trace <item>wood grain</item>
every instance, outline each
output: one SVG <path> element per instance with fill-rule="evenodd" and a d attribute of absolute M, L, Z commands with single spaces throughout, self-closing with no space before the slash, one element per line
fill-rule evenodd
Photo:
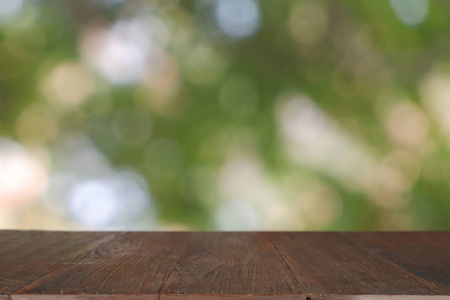
<path fill-rule="evenodd" d="M 0 293 L 12 293 L 26 285 L 51 272 L 61 266 L 73 260 L 98 246 L 102 243 L 111 239 L 117 234 L 115 233 L 105 233 L 79 232 L 75 233 L 59 232 L 19 231 L 0 231 Z"/>
<path fill-rule="evenodd" d="M 303 291 L 310 295 L 328 294 L 333 295 L 448 295 L 447 291 L 439 288 L 424 279 L 419 277 L 384 259 L 355 246 L 338 233 L 269 233 L 270 237 L 296 277 Z"/>
<path fill-rule="evenodd" d="M 423 278 L 450 293 L 450 234 L 442 232 L 395 232 L 387 233 L 373 232 L 371 233 L 348 233 L 344 235 L 350 242 L 360 247 L 369 252 L 379 256 L 396 264 L 409 272 L 414 274 L 419 277 Z"/>
<path fill-rule="evenodd" d="M 247 295 L 237 294 L 162 294 L 160 299 L 163 300 L 209 300 L 207 299 L 216 300 L 307 300 L 306 295 L 294 295 L 290 294 L 284 295 L 265 295 L 251 294 Z"/>
<path fill-rule="evenodd" d="M 450 232 L 339 233 L 311 232 L 171 232 L 50 232 L 28 231 L 0 231 L 0 300 L 180 300 L 208 299 L 223 300 L 346 300 L 450 300 Z"/>
<path fill-rule="evenodd" d="M 197 233 L 188 246 L 187 250 L 163 289 L 163 294 L 245 294 L 302 294 L 294 277 L 286 266 L 266 234 L 259 232 L 243 233 L 229 232 L 227 233 Z"/>
<path fill-rule="evenodd" d="M 32 295 L 22 294 L 20 295 L 13 295 L 11 300 L 41 300 L 45 299 L 52 300 L 148 300 L 159 299 L 159 296 L 139 295 L 92 295 L 88 294 L 78 295 L 69 295 L 65 294 L 61 295 Z"/>
<path fill-rule="evenodd" d="M 43 295 L 44 299 L 50 295 L 66 294 L 75 295 L 91 294 L 128 295 L 146 295 L 147 299 L 158 299 L 161 286 L 164 281 L 172 272 L 184 251 L 185 246 L 190 237 L 189 233 L 152 233 L 131 232 L 121 235 L 93 250 L 69 265 L 62 267 L 17 291 L 14 295 L 25 294 Z"/>
<path fill-rule="evenodd" d="M 449 300 L 450 296 L 434 295 L 323 295 L 321 296 L 314 296 L 309 299 L 313 300 Z"/>

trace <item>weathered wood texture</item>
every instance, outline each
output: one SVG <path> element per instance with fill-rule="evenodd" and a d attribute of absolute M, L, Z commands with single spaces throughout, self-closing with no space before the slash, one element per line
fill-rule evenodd
<path fill-rule="evenodd" d="M 299 299 L 303 300 L 307 299 L 307 296 L 302 294 L 296 294 L 288 295 L 290 294 L 280 295 L 281 294 L 273 295 L 267 294 L 263 295 L 257 294 L 161 294 L 161 300 L 280 300 L 299 300 Z"/>
<path fill-rule="evenodd" d="M 439 287 L 448 291 L 450 290 L 450 234 L 435 232 L 427 232 L 413 233 L 409 232 L 395 233 L 381 233 L 373 232 L 371 233 L 359 233 L 345 234 L 349 241 L 368 252 L 374 254 L 399 266 L 405 270 L 434 284 Z"/>
<path fill-rule="evenodd" d="M 269 233 L 276 247 L 296 277 L 303 291 L 309 294 L 379 295 L 435 295 L 450 294 L 427 280 L 407 271 L 395 264 L 356 246 L 343 237 L 341 233 Z"/>
<path fill-rule="evenodd" d="M 286 267 L 277 251 L 266 234 L 259 232 L 252 233 L 199 233 L 190 242 L 186 252 L 181 259 L 172 275 L 168 280 L 162 293 L 196 294 L 302 294 L 296 280 L 292 274 Z"/>
<path fill-rule="evenodd" d="M 13 231 L 0 231 L 0 293 L 12 293 L 32 282 L 56 270 L 68 262 L 76 260 L 86 252 L 96 248 L 106 241 L 110 240 L 117 234 L 113 233 L 93 233 L 79 232 L 69 233 L 65 232 Z"/>
<path fill-rule="evenodd" d="M 282 299 L 286 300 L 309 299 L 337 300 L 352 299 L 377 300 L 399 300 L 403 299 L 420 300 L 450 300 L 450 232 L 363 233 L 261 232 L 199 232 L 195 233 L 131 232 L 51 232 L 29 231 L 0 231 L 0 300 L 76 300 L 81 299 L 104 300 L 141 300 L 148 299 L 175 300 L 214 299 L 269 300 Z"/>
<path fill-rule="evenodd" d="M 180 259 L 190 234 L 172 233 L 148 233 L 130 232 L 126 234 L 120 234 L 114 239 L 88 252 L 62 267 L 15 292 L 15 295 L 38 294 L 50 295 L 55 294 L 68 294 L 77 295 L 81 294 L 120 295 L 147 295 L 146 299 L 154 298 L 159 300 L 159 294 L 162 284 L 171 273 Z"/>

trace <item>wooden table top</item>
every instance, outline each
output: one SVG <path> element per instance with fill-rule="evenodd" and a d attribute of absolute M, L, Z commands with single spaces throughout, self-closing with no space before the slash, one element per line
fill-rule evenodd
<path fill-rule="evenodd" d="M 450 232 L 335 233 L 327 232 L 107 232 L 55 232 L 33 231 L 0 231 L 0 299 L 24 300 L 33 299 L 94 299 L 109 300 L 128 299 L 132 300 L 233 299 L 266 300 L 283 299 L 287 300 L 344 299 L 450 299 Z"/>

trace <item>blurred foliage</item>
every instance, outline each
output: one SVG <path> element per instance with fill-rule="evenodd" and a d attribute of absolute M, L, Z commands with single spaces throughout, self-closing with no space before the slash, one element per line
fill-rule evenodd
<path fill-rule="evenodd" d="M 25 1 L 20 12 L 0 23 L 0 134 L 34 151 L 47 153 L 49 174 L 62 170 L 57 155 L 62 141 L 82 136 L 89 139 L 117 170 L 133 170 L 144 177 L 150 189 L 156 217 L 143 214 L 140 219 L 156 218 L 156 224 L 146 228 L 307 230 L 385 230 L 389 229 L 450 230 L 450 124 L 450 56 L 448 50 L 450 40 L 449 1 L 415 1 L 428 5 L 424 19 L 412 25 L 401 18 L 402 1 L 322 1 L 292 0 L 256 2 L 259 15 L 258 29 L 244 37 L 233 37 L 220 30 L 216 19 L 217 1 L 112 1 L 84 1 Z M 144 61 L 136 60 L 142 53 L 123 44 L 113 52 L 101 52 L 105 35 L 118 21 L 145 20 L 152 35 Z M 140 39 L 142 32 L 132 28 L 116 30 L 125 43 L 133 33 Z M 18 212 L 35 209 L 35 204 L 26 204 Z"/>

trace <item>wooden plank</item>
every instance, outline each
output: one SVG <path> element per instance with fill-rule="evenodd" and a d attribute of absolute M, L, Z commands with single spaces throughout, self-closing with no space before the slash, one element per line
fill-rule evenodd
<path fill-rule="evenodd" d="M 294 274 L 303 290 L 313 299 L 320 295 L 357 295 L 356 299 L 366 299 L 360 295 L 447 295 L 446 291 L 419 277 L 382 258 L 353 245 L 339 233 L 310 232 L 300 233 L 268 233 L 274 244 Z"/>
<path fill-rule="evenodd" d="M 47 299 L 51 295 L 65 294 L 70 295 L 81 295 L 85 298 L 97 294 L 107 297 L 119 297 L 116 295 L 128 295 L 135 297 L 123 299 L 133 299 L 140 295 L 145 295 L 145 299 L 159 299 L 159 294 L 162 283 L 171 274 L 185 249 L 190 234 L 186 233 L 138 232 L 128 232 L 95 249 L 73 263 L 57 270 L 39 279 L 13 294 L 13 300 L 17 299 L 24 300 L 31 294 L 35 296 L 33 298 Z"/>
<path fill-rule="evenodd" d="M 450 276 L 450 234 L 441 232 L 406 233 L 294 233 L 232 232 L 198 233 L 132 232 L 123 233 L 107 232 L 74 232 L 0 231 L 0 300 L 80 300 L 84 299 L 101 300 L 191 300 L 195 299 L 238 300 L 292 300 L 296 299 L 329 300 L 359 299 L 364 300 L 450 300 L 449 284 Z"/>
<path fill-rule="evenodd" d="M 316 296 L 309 299 L 311 300 L 449 300 L 450 296 L 434 295 L 325 295 L 323 296 Z"/>
<path fill-rule="evenodd" d="M 305 299 L 301 292 L 295 279 L 274 247 L 267 235 L 261 232 L 224 232 L 208 233 L 204 232 L 195 234 L 188 247 L 186 253 L 182 258 L 172 275 L 168 280 L 163 289 L 161 299 L 170 299 L 175 297 L 181 299 L 193 299 L 199 295 L 207 295 L 211 297 L 223 294 L 245 295 L 260 294 L 279 295 L 291 295 L 289 299 Z"/>
<path fill-rule="evenodd" d="M 248 295 L 238 294 L 162 294 L 160 299 L 163 300 L 300 300 L 298 299 L 306 300 L 306 295 L 294 295 L 290 294 L 284 295 L 279 294 L 277 295 L 262 295 L 252 294 Z"/>
<path fill-rule="evenodd" d="M 61 232 L 23 231 L 0 231 L 0 293 L 6 294 L 10 294 L 30 283 L 60 267 L 64 264 L 73 260 L 94 248 L 114 237 L 117 233 L 97 233 L 79 232 L 75 233 Z"/>
<path fill-rule="evenodd" d="M 437 286 L 446 290 L 450 295 L 450 232 L 382 232 L 373 232 L 369 233 L 348 233 L 343 235 L 352 243 L 368 251 L 394 263 L 406 270 L 433 283 Z"/>
<path fill-rule="evenodd" d="M 25 294 L 21 295 L 13 295 L 11 300 L 40 300 L 44 299 L 53 300 L 148 300 L 159 299 L 152 296 L 144 295 L 91 295 L 87 294 L 79 295 L 69 295 L 65 294 L 61 295 L 45 295 L 45 297 L 41 295 L 28 295 Z"/>

